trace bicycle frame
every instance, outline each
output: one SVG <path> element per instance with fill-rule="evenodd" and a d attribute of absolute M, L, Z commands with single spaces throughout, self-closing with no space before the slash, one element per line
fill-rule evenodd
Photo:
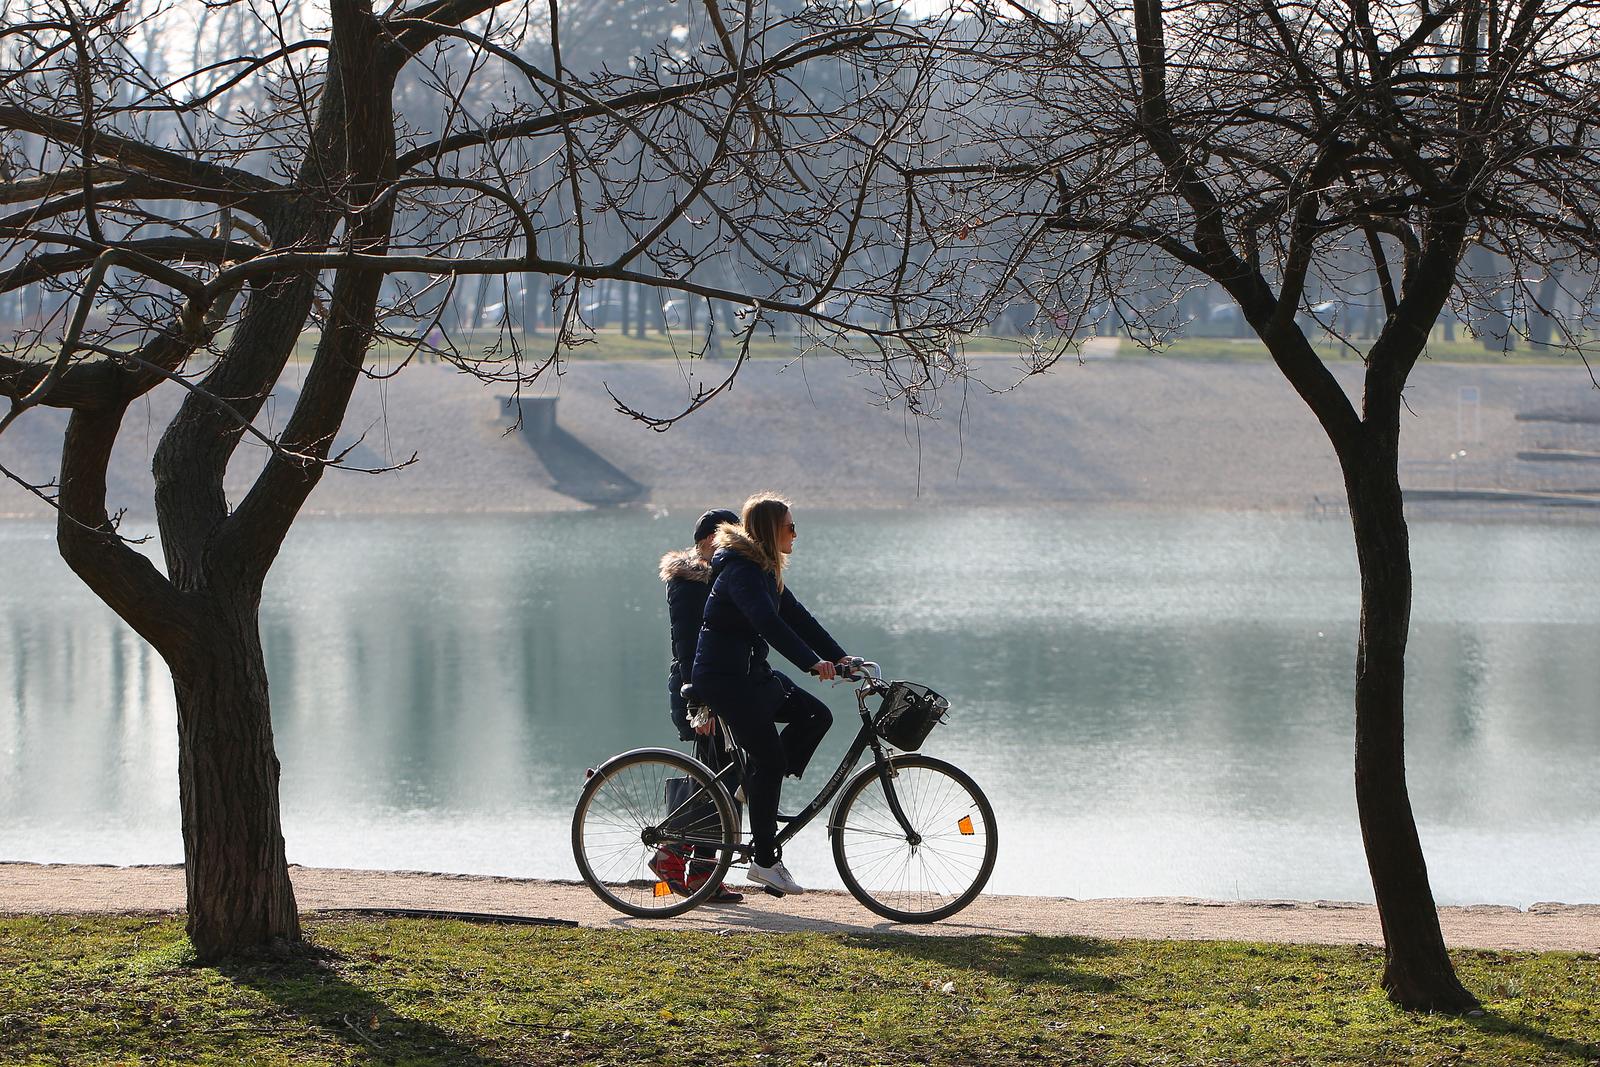
<path fill-rule="evenodd" d="M 836 796 L 849 779 L 862 755 L 870 749 L 873 763 L 883 784 L 890 809 L 913 845 L 920 842 L 920 837 L 911 826 L 900 805 L 893 784 L 894 773 L 882 742 L 873 727 L 873 720 L 866 703 L 869 696 L 884 692 L 887 688 L 877 664 L 864 661 L 860 666 L 861 680 L 855 691 L 861 726 L 842 761 L 817 795 L 778 832 L 775 841 L 779 848 L 805 828 Z M 731 731 L 721 717 L 714 720 L 723 733 L 733 758 L 729 765 L 714 774 L 713 779 L 732 791 L 727 778 L 742 783 L 746 778 L 744 754 L 734 740 Z M 682 844 L 721 847 L 724 842 L 682 838 Z M 748 856 L 754 848 L 750 842 L 738 841 L 732 846 L 739 855 Z M 667 823 L 693 803 L 698 797 L 691 797 L 668 815 Z"/>

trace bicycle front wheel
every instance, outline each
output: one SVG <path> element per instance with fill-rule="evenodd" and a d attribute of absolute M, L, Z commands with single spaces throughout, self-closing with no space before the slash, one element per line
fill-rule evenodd
<path fill-rule="evenodd" d="M 904 923 L 934 922 L 959 912 L 979 894 L 990 877 L 998 851 L 994 811 L 982 791 L 967 774 L 949 763 L 917 753 L 892 756 L 892 790 L 913 832 L 909 835 L 895 815 L 876 766 L 869 766 L 852 779 L 839 800 L 830 827 L 835 862 L 846 887 L 866 907 L 885 918 Z"/>
<path fill-rule="evenodd" d="M 727 873 L 738 838 L 738 824 L 728 792 L 704 765 L 673 749 L 639 749 L 611 758 L 591 775 L 582 790 L 573 816 L 572 841 L 574 856 L 583 879 L 605 903 L 623 913 L 639 917 L 664 918 L 682 914 L 712 896 Z"/>

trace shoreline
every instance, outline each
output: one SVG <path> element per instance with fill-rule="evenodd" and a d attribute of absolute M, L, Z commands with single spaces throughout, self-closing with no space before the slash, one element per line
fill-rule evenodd
<path fill-rule="evenodd" d="M 339 909 L 396 908 L 520 915 L 566 920 L 590 928 L 690 930 L 727 933 L 810 932 L 939 936 L 1034 936 L 1169 940 L 1215 940 L 1334 945 L 1379 945 L 1382 935 L 1375 905 L 1354 902 L 1265 900 L 1232 902 L 1166 897 L 1085 900 L 985 894 L 964 911 L 944 922 L 917 926 L 890 923 L 869 912 L 845 892 L 816 891 L 778 900 L 750 888 L 742 905 L 706 905 L 671 920 L 632 919 L 608 909 L 580 882 L 407 871 L 367 871 L 290 866 L 300 911 L 311 914 Z M 184 882 L 182 865 L 119 866 L 0 862 L 0 915 L 172 914 L 183 911 Z M 1600 903 L 1575 904 L 1540 902 L 1524 910 L 1508 905 L 1481 904 L 1438 908 L 1446 943 L 1454 948 L 1600 953 Z"/>

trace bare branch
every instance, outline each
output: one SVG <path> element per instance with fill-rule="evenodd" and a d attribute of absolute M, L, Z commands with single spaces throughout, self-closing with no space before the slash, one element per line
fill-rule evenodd
<path fill-rule="evenodd" d="M 769 76 L 829 56 L 845 53 L 862 46 L 873 37 L 869 31 L 834 38 L 813 47 L 790 46 L 772 58 L 747 70 L 742 69 L 675 85 L 636 90 L 604 101 L 559 110 L 530 119 L 498 124 L 479 130 L 456 134 L 402 153 L 397 160 L 397 170 L 404 173 L 439 156 L 510 139 L 562 133 L 586 119 L 658 106 L 734 85 L 742 79 Z"/>
<path fill-rule="evenodd" d="M 182 155 L 116 134 L 89 129 L 78 123 L 38 113 L 14 105 L 0 105 L 0 128 L 25 131 L 63 144 L 83 146 L 91 157 L 111 160 L 123 167 L 145 171 L 156 177 L 187 185 L 197 189 L 223 193 L 245 194 L 254 197 L 285 192 L 278 184 L 248 172 Z"/>

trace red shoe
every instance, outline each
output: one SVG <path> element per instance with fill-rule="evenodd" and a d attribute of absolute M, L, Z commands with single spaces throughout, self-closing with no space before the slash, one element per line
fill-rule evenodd
<path fill-rule="evenodd" d="M 671 848 L 660 848 L 648 863 L 649 869 L 677 895 L 688 896 L 692 891 L 685 882 L 685 859 Z"/>

